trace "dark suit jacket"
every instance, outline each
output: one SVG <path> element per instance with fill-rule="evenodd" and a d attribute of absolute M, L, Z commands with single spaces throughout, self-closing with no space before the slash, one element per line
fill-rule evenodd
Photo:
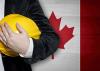
<path fill-rule="evenodd" d="M 13 13 L 17 13 L 25 16 L 30 18 L 31 19 L 35 21 L 39 28 L 42 33 L 40 38 L 39 40 L 33 39 L 34 45 L 34 49 L 33 53 L 32 58 L 23 58 L 25 62 L 29 63 L 30 64 L 37 62 L 37 61 L 45 59 L 47 57 L 52 54 L 57 50 L 57 46 L 59 42 L 59 38 L 58 35 L 57 35 L 49 24 L 49 22 L 47 18 L 46 18 L 40 5 L 38 0 L 6 0 L 5 3 L 5 15 L 7 15 Z"/>

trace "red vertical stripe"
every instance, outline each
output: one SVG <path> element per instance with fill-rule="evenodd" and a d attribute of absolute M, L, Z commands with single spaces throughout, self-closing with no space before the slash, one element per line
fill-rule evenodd
<path fill-rule="evenodd" d="M 80 25 L 81 29 L 81 71 L 100 71 L 100 0 L 81 0 L 81 27 Z"/>

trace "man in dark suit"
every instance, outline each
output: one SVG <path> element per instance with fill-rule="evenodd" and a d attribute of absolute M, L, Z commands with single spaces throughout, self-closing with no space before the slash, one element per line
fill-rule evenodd
<path fill-rule="evenodd" d="M 42 33 L 40 37 L 41 38 L 37 40 L 32 38 L 31 38 L 33 42 L 33 47 L 32 56 L 30 57 L 25 57 L 27 58 L 19 56 L 15 57 L 9 57 L 3 54 L 2 55 L 3 62 L 5 71 L 32 71 L 30 65 L 38 61 L 42 60 L 46 58 L 55 52 L 57 48 L 58 42 L 59 44 L 59 39 L 58 35 L 57 35 L 49 24 L 49 22 L 47 18 L 45 16 L 40 5 L 38 0 L 5 0 L 5 16 L 9 14 L 15 13 L 23 15 L 35 21 L 39 28 Z M 1 27 L 3 31 L 4 32 L 0 32 L 0 38 L 3 38 L 0 40 L 4 43 L 8 43 L 5 45 L 11 48 L 11 49 L 17 53 L 24 55 L 27 52 L 29 44 L 30 44 L 29 41 L 28 37 L 26 33 L 22 27 L 18 24 L 16 25 L 19 30 L 20 31 L 25 34 L 19 35 L 21 36 L 17 35 L 19 36 L 15 39 L 19 39 L 20 40 L 14 40 L 10 41 L 7 39 L 10 39 L 9 35 L 10 35 L 14 32 L 12 32 L 7 24 L 3 25 Z M 22 44 L 18 44 L 17 42 L 20 42 L 26 43 L 26 45 Z M 12 41 L 16 41 L 16 43 L 10 45 L 11 42 L 14 42 Z M 25 37 L 21 39 L 18 38 L 21 37 L 23 36 Z M 14 38 L 14 36 L 18 36 L 16 35 L 11 36 Z M 20 49 L 22 49 L 21 47 L 23 46 L 23 50 Z M 2 41 L 2 39 L 4 40 L 6 41 Z M 18 46 L 14 45 L 17 44 Z M 2 34 L 4 35 L 1 35 Z M 16 47 L 18 48 L 15 48 Z"/>

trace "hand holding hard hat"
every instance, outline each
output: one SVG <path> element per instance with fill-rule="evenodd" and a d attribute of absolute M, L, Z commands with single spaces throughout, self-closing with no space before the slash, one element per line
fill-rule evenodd
<path fill-rule="evenodd" d="M 0 52 L 8 56 L 14 57 L 17 56 L 17 53 L 14 53 L 18 51 L 20 52 L 24 49 L 24 45 L 25 46 L 29 47 L 26 45 L 29 43 L 28 37 L 29 38 L 30 37 L 35 39 L 39 39 L 39 38 L 41 34 L 41 33 L 38 27 L 34 21 L 24 16 L 17 14 L 11 14 L 5 17 L 0 21 L 0 25 L 2 25 L 4 26 L 1 26 L 3 34 L 7 36 L 4 37 L 9 38 L 5 40 L 9 42 L 7 42 L 8 44 L 8 46 L 4 46 L 7 44 L 5 43 L 0 42 Z M 0 33 L 0 36 L 2 36 L 2 33 Z M 4 25 L 3 24 L 6 22 L 6 24 Z M 13 51 L 11 50 L 15 50 L 15 52 Z M 18 23 L 17 25 L 15 24 Z M 24 42 L 27 41 L 28 41 L 28 42 Z M 5 39 L 3 41 L 6 39 L 2 38 Z M 10 46 L 12 47 L 9 47 Z"/>

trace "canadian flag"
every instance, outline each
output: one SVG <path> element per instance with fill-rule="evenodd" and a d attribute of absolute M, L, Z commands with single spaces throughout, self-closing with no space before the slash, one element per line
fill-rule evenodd
<path fill-rule="evenodd" d="M 100 27 L 100 21 L 99 23 L 100 17 L 99 18 L 100 14 L 99 15 L 100 9 L 99 10 L 100 4 L 99 6 L 100 2 L 99 0 L 40 0 L 41 5 L 47 17 L 49 18 L 50 24 L 56 32 L 60 37 L 60 43 L 58 47 L 58 51 L 53 55 L 52 56 L 53 60 L 52 61 L 51 57 L 44 61 L 36 64 L 37 65 L 32 66 L 34 71 L 69 71 L 100 71 L 100 41 L 100 29 L 97 27 Z M 98 12 L 95 10 L 99 9 Z"/>

